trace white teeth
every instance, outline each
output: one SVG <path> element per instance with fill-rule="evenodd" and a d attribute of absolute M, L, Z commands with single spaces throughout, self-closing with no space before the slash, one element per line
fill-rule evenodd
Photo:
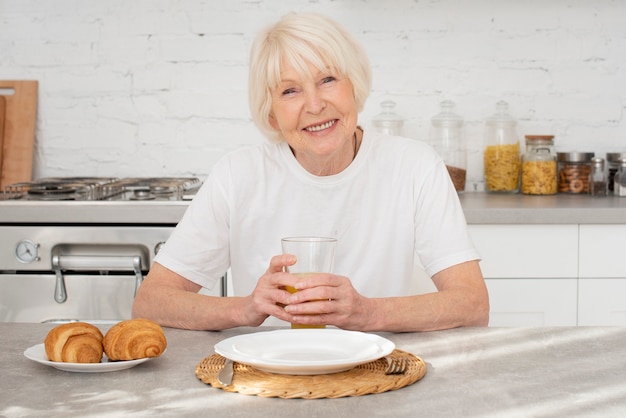
<path fill-rule="evenodd" d="M 331 121 L 330 121 L 321 125 L 314 126 L 306 128 L 304 129 L 310 132 L 314 132 L 329 128 L 336 122 L 333 120 Z"/>

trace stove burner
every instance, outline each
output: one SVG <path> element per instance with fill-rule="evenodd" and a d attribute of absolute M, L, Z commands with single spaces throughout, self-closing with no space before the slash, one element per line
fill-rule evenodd
<path fill-rule="evenodd" d="M 82 200 L 76 198 L 87 196 L 90 190 L 83 185 L 81 185 L 70 183 L 66 184 L 46 183 L 41 184 L 28 188 L 27 193 L 28 200 Z"/>
<path fill-rule="evenodd" d="M 36 185 L 28 189 L 28 194 L 49 194 L 70 193 L 75 192 L 77 188 L 82 186 L 74 186 L 71 184 L 64 184 L 60 185 L 52 183 L 52 184 L 45 183 L 40 185 Z"/>
<path fill-rule="evenodd" d="M 151 191 L 156 194 L 162 194 L 160 195 L 167 194 L 172 194 L 175 190 L 174 191 L 171 187 L 159 186 L 155 186 L 150 188 Z"/>
<path fill-rule="evenodd" d="M 150 190 L 148 189 L 137 189 L 135 190 L 134 190 L 132 196 L 131 194 L 130 200 L 154 200 L 155 196 L 151 194 Z"/>

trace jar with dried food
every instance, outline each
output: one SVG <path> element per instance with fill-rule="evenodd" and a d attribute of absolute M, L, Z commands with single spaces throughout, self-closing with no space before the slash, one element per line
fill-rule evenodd
<path fill-rule="evenodd" d="M 600 197 L 607 196 L 608 192 L 608 187 L 607 174 L 605 168 L 605 162 L 603 158 L 595 157 L 591 161 L 591 172 L 589 176 L 589 191 L 592 196 Z"/>
<path fill-rule="evenodd" d="M 560 193 L 579 194 L 589 194 L 589 176 L 591 172 L 591 159 L 595 156 L 593 152 L 557 152 L 558 172 L 558 190 Z"/>
<path fill-rule="evenodd" d="M 485 138 L 487 146 L 484 152 L 484 163 L 485 187 L 487 192 L 498 193 L 517 193 L 519 189 L 520 163 L 520 146 L 516 130 L 516 122 L 508 113 L 508 103 L 501 101 L 496 104 L 496 113 L 486 121 Z"/>
<path fill-rule="evenodd" d="M 626 158 L 621 158 L 619 161 L 619 167 L 617 171 L 614 176 L 614 184 L 613 188 L 614 192 L 614 195 L 621 197 L 626 197 Z"/>
<path fill-rule="evenodd" d="M 557 190 L 557 166 L 556 157 L 554 153 L 554 136 L 548 135 L 525 135 L 526 151 L 522 158 L 521 191 L 524 194 L 537 195 L 549 195 L 556 194 Z"/>
<path fill-rule="evenodd" d="M 449 100 L 440 102 L 440 112 L 431 119 L 430 138 L 430 143 L 443 159 L 445 163 L 452 181 L 457 192 L 461 193 L 465 190 L 467 161 L 466 148 L 463 138 L 463 118 L 454 112 L 455 103 Z"/>
<path fill-rule="evenodd" d="M 614 186 L 615 182 L 614 181 L 614 177 L 619 168 L 621 158 L 626 158 L 626 152 L 611 152 L 606 154 L 606 161 L 608 172 L 608 186 L 609 192 L 615 193 Z"/>

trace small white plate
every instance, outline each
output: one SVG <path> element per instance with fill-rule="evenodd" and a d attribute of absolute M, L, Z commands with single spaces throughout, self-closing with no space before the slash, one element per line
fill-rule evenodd
<path fill-rule="evenodd" d="M 224 340 L 214 346 L 216 353 L 234 361 L 249 365 L 263 371 L 281 374 L 302 375 L 328 374 L 347 370 L 390 354 L 395 348 L 395 344 L 389 340 L 374 334 L 334 329 L 287 329 L 234 336 Z"/>
<path fill-rule="evenodd" d="M 49 360 L 46 354 L 44 345 L 43 343 L 32 346 L 24 351 L 24 355 L 29 359 L 38 363 L 55 368 L 59 370 L 74 372 L 93 373 L 117 371 L 131 368 L 155 358 L 147 358 L 125 361 L 109 361 L 105 354 L 100 363 L 82 363 L 54 362 Z"/>

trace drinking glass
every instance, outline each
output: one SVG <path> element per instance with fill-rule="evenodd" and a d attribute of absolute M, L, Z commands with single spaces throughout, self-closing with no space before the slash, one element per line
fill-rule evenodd
<path fill-rule="evenodd" d="M 281 239 L 282 249 L 284 254 L 288 254 L 295 255 L 297 260 L 295 264 L 286 269 L 293 275 L 302 278 L 319 273 L 327 273 L 332 272 L 336 244 L 337 240 L 335 238 L 306 236 L 304 237 L 288 237 Z M 291 324 L 291 328 L 325 328 L 325 325 L 316 325 L 316 326 L 296 324 Z M 294 287 L 286 286 L 286 290 L 293 294 L 297 291 Z"/>

